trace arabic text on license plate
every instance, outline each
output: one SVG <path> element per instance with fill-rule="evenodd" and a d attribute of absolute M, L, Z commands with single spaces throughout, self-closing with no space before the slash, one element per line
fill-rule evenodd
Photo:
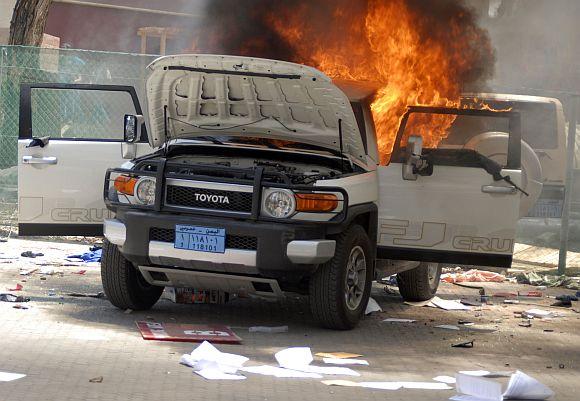
<path fill-rule="evenodd" d="M 186 225 L 176 225 L 174 248 L 215 253 L 225 253 L 225 229 L 205 227 Z"/>

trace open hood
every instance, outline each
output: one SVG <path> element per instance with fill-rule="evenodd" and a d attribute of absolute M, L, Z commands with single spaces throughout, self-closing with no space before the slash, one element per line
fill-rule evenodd
<path fill-rule="evenodd" d="M 181 55 L 161 57 L 147 67 L 152 71 L 147 81 L 147 92 L 149 115 L 149 140 L 152 146 L 158 147 L 168 140 L 211 136 L 260 137 L 315 145 L 336 151 L 340 151 L 339 134 L 339 120 L 342 120 L 343 144 L 344 153 L 356 159 L 364 160 L 364 148 L 354 114 L 347 96 L 332 83 L 331 79 L 314 68 L 286 62 L 244 57 L 209 55 Z"/>

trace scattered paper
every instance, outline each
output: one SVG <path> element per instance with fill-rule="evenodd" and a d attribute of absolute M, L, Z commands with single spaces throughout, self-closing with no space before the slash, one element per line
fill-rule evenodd
<path fill-rule="evenodd" d="M 459 330 L 461 329 L 457 326 L 453 325 L 436 325 L 438 326 L 433 326 L 436 328 L 450 330 Z"/>
<path fill-rule="evenodd" d="M 531 309 L 526 311 L 522 313 L 528 317 L 540 318 L 541 319 L 548 318 L 552 318 L 560 316 L 560 314 L 556 312 L 543 310 L 541 309 Z"/>
<path fill-rule="evenodd" d="M 471 401 L 502 401 L 506 399 L 545 400 L 554 395 L 553 391 L 546 386 L 529 376 L 520 371 L 517 371 L 511 376 L 505 392 L 501 383 L 492 379 L 458 373 L 456 377 L 457 380 L 456 387 L 458 395 L 451 398 L 452 400 Z"/>
<path fill-rule="evenodd" d="M 433 378 L 434 381 L 440 382 L 448 384 L 454 384 L 456 383 L 456 379 L 455 377 L 447 376 L 438 376 Z"/>
<path fill-rule="evenodd" d="M 26 376 L 25 374 L 21 374 L 5 372 L 0 372 L 0 381 L 3 382 L 7 382 L 15 380 L 22 378 Z"/>
<path fill-rule="evenodd" d="M 446 310 L 471 310 L 471 307 L 463 304 L 458 300 L 445 300 L 438 297 L 434 297 L 431 301 L 432 304 L 436 307 Z"/>
<path fill-rule="evenodd" d="M 413 319 L 389 318 L 386 318 L 388 319 L 384 319 L 383 322 L 402 323 L 413 323 L 417 321 Z"/>
<path fill-rule="evenodd" d="M 382 312 L 382 309 L 376 301 L 371 297 L 368 302 L 365 312 L 365 315 L 368 315 L 374 312 Z"/>
<path fill-rule="evenodd" d="M 326 358 L 342 359 L 346 359 L 362 357 L 364 355 L 351 353 L 343 352 L 332 352 L 328 353 L 322 352 L 320 352 L 315 354 L 316 356 Z"/>
<path fill-rule="evenodd" d="M 400 382 L 402 387 L 408 389 L 418 389 L 439 390 L 448 390 L 453 388 L 444 383 L 440 382 Z"/>
<path fill-rule="evenodd" d="M 8 291 L 21 291 L 23 288 L 24 287 L 20 284 L 18 283 L 12 288 L 7 288 Z"/>
<path fill-rule="evenodd" d="M 313 357 L 311 351 L 309 347 L 292 347 L 280 351 L 275 354 L 275 358 L 279 365 L 284 368 L 293 369 L 297 367 L 301 368 L 308 365 L 313 361 Z"/>
<path fill-rule="evenodd" d="M 369 388 L 387 390 L 398 390 L 402 387 L 401 383 L 397 382 L 362 382 L 358 384 L 362 387 L 367 388 Z"/>
<path fill-rule="evenodd" d="M 321 374 L 326 375 L 339 375 L 360 376 L 359 373 L 348 368 L 342 367 L 323 367 L 309 365 L 313 361 L 313 357 L 309 347 L 291 347 L 275 353 L 275 358 L 280 366 L 280 367 L 297 371 Z"/>
<path fill-rule="evenodd" d="M 359 359 L 350 359 L 342 358 L 344 359 L 334 358 L 323 358 L 323 362 L 327 364 L 344 365 L 364 365 L 368 366 L 369 365 L 368 361 Z"/>
<path fill-rule="evenodd" d="M 190 353 L 182 355 L 179 363 L 192 367 L 195 373 L 209 380 L 244 380 L 244 376 L 236 374 L 237 370 L 242 367 L 244 363 L 248 361 L 246 357 L 239 355 L 221 352 L 206 340 Z"/>
<path fill-rule="evenodd" d="M 268 333 L 283 333 L 288 332 L 288 326 L 266 327 L 268 326 L 252 326 L 254 327 L 249 327 L 249 332 Z"/>
<path fill-rule="evenodd" d="M 238 370 L 244 372 L 258 374 L 269 376 L 273 376 L 279 378 L 322 378 L 323 376 L 319 374 L 315 373 L 311 373 L 299 371 L 283 368 L 265 365 L 259 366 L 243 367 Z"/>
<path fill-rule="evenodd" d="M 460 300 L 445 300 L 436 296 L 431 299 L 426 301 L 414 302 L 410 302 L 408 301 L 404 303 L 413 306 L 421 307 L 425 306 L 443 309 L 446 310 L 472 310 L 471 306 L 463 304 Z"/>

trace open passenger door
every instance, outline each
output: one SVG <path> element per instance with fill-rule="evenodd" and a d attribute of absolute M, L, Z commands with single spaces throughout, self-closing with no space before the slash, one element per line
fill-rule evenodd
<path fill-rule="evenodd" d="M 125 161 L 123 157 L 124 114 L 143 114 L 135 89 L 129 86 L 90 85 L 80 84 L 22 84 L 20 95 L 20 114 L 18 147 L 19 235 L 102 235 L 102 221 L 110 216 L 103 200 L 103 185 L 106 169 L 119 166 Z M 137 147 L 137 155 L 151 152 L 144 128 Z"/>
<path fill-rule="evenodd" d="M 511 265 L 517 221 L 519 217 L 521 170 L 521 134 L 519 114 L 507 111 L 473 110 L 412 106 L 402 120 L 389 166 L 379 166 L 379 193 L 378 258 L 507 267 Z M 432 128 L 438 119 L 448 136 L 464 135 L 467 141 L 469 136 L 486 130 L 486 119 L 502 119 L 504 132 L 509 132 L 508 149 L 501 152 L 508 159 L 495 162 L 474 150 L 455 145 L 446 145 L 444 139 L 435 147 L 422 147 L 421 143 L 433 143 Z"/>

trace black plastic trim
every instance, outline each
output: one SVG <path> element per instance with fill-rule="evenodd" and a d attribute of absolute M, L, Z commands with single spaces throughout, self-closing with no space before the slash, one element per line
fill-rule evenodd
<path fill-rule="evenodd" d="M 103 224 L 43 224 L 35 223 L 19 223 L 18 227 L 19 231 L 19 236 L 96 236 L 103 236 Z"/>
<path fill-rule="evenodd" d="M 479 254 L 451 251 L 434 251 L 432 250 L 377 246 L 377 259 L 409 260 L 425 262 L 454 263 L 459 264 L 498 267 L 510 268 L 513 257 L 512 255 L 491 254 Z"/>

